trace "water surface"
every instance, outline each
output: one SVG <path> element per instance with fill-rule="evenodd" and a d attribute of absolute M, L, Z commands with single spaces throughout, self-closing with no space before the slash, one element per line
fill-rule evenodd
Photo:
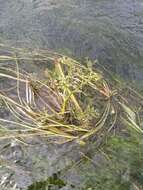
<path fill-rule="evenodd" d="M 48 48 L 76 57 L 83 58 L 87 56 L 93 59 L 98 58 L 99 62 L 115 74 L 135 85 L 143 86 L 143 4 L 143 0 L 58 0 L 0 0 L 0 41 L 18 47 L 44 48 L 44 49 Z M 20 163 L 15 165 L 16 170 L 13 175 L 11 175 L 11 180 L 24 190 L 25 188 L 35 180 L 46 178 L 56 172 L 71 164 L 73 160 L 80 157 L 79 148 L 77 145 L 73 149 L 73 145 L 58 146 L 48 145 L 45 141 L 39 140 L 36 146 L 23 148 L 18 144 L 13 144 L 9 146 L 3 154 L 3 156 L 13 163 L 16 160 L 20 160 Z M 68 176 L 68 180 L 78 184 L 81 180 L 74 169 L 72 176 Z M 1 172 L 1 181 L 9 177 L 8 172 Z M 29 70 L 35 69 L 39 70 L 39 66 L 29 66 Z M 2 142 L 1 147 L 7 144 L 7 142 Z M 18 174 L 21 170 L 25 171 Z M 20 170 L 17 170 L 18 165 Z"/>

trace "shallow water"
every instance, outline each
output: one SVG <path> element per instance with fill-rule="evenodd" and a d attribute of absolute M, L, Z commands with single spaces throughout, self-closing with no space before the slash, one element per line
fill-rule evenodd
<path fill-rule="evenodd" d="M 135 85 L 143 86 L 143 4 L 142 0 L 60 0 L 6 0 L 0 0 L 0 41 L 11 45 L 23 47 L 42 48 L 48 48 L 70 55 L 82 58 L 87 56 L 93 59 L 98 58 L 99 62 L 115 74 Z M 62 145 L 62 147 L 49 145 L 41 140 L 33 147 L 27 147 L 22 150 L 17 144 L 7 149 L 5 157 L 12 161 L 16 160 L 20 160 L 19 166 L 25 167 L 25 170 L 31 170 L 32 174 L 26 173 L 19 175 L 16 170 L 12 178 L 18 185 L 24 189 L 34 180 L 45 178 L 60 170 L 71 163 L 73 159 L 77 159 L 81 156 L 77 154 L 79 148 L 77 145 L 74 153 L 73 149 L 73 145 L 67 147 Z M 79 183 L 80 179 L 76 175 L 76 170 L 71 179 L 75 182 Z M 39 66 L 29 66 L 29 70 L 38 69 Z M 65 152 L 68 148 L 69 153 Z M 0 146 L 4 146 L 5 142 Z M 17 163 L 15 167 L 19 167 Z"/>

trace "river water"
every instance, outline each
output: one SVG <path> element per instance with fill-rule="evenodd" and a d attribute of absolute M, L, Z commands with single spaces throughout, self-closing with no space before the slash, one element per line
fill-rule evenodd
<path fill-rule="evenodd" d="M 92 59 L 97 58 L 102 66 L 103 65 L 115 74 L 119 75 L 120 78 L 124 79 L 130 83 L 139 87 L 143 86 L 143 5 L 143 0 L 60 0 L 0 0 L 0 42 L 19 47 L 29 47 L 38 49 L 43 48 L 49 48 L 53 50 L 77 57 L 83 58 L 88 56 Z M 21 147 L 18 145 L 9 146 L 9 154 L 7 151 L 6 156 L 12 161 L 16 159 L 20 159 L 22 160 L 20 164 L 26 166 L 25 170 L 30 170 L 31 167 L 32 175 L 25 173 L 20 175 L 16 171 L 13 179 L 19 187 L 26 188 L 34 180 L 45 178 L 72 162 L 74 155 L 77 154 L 78 147 L 76 147 L 72 155 L 70 151 L 72 148 L 68 147 L 69 151 L 64 158 L 66 147 L 54 147 L 43 143 L 43 144 L 33 148 L 26 148 L 25 155 L 22 155 Z M 76 181 L 76 173 L 72 175 L 74 181 Z M 12 150 L 18 153 L 10 153 Z M 15 158 L 14 155 L 19 156 Z"/>

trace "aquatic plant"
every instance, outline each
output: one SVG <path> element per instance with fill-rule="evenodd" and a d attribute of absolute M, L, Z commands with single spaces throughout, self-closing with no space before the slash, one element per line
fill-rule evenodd
<path fill-rule="evenodd" d="M 29 190 L 48 190 L 52 189 L 57 190 L 61 189 L 66 186 L 66 184 L 63 180 L 59 178 L 58 174 L 53 174 L 52 176 L 43 181 L 36 182 L 29 186 L 28 189 Z"/>
<path fill-rule="evenodd" d="M 0 88 L 0 95 L 1 101 L 5 106 L 13 117 L 13 120 L 9 120 L 4 118 L 0 118 L 0 140 L 5 139 L 15 138 L 21 141 L 26 138 L 37 136 L 48 137 L 53 142 L 58 143 L 62 143 L 74 141 L 82 145 L 90 138 L 95 136 L 97 139 L 99 134 L 106 134 L 111 131 L 124 126 L 129 126 L 138 132 L 142 133 L 143 131 L 141 125 L 142 120 L 140 116 L 140 110 L 134 111 L 135 106 L 133 99 L 137 98 L 139 103 L 142 96 L 132 91 L 130 92 L 131 96 L 129 98 L 126 92 L 117 85 L 113 85 L 111 80 L 107 81 L 104 75 L 96 66 L 96 61 L 94 62 L 95 66 L 93 64 L 90 60 L 86 60 L 86 63 L 83 64 L 69 57 L 64 56 L 51 51 L 45 50 L 33 51 L 26 49 L 6 47 L 1 44 L 1 49 L 7 53 L 0 54 L 0 61 L 6 64 L 0 68 L 0 75 L 1 79 L 6 79 L 9 86 L 7 89 Z M 24 70 L 20 69 L 20 64 L 24 61 L 35 61 L 41 64 L 47 64 L 47 69 L 42 73 L 42 77 L 34 76 Z M 16 68 L 11 68 L 6 65 L 9 62 L 15 62 Z"/>

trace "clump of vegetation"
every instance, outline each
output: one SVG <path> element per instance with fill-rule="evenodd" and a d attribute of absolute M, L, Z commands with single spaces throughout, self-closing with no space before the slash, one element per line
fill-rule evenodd
<path fill-rule="evenodd" d="M 28 187 L 28 190 L 53 190 L 51 189 L 55 190 L 58 190 L 66 186 L 66 184 L 63 180 L 59 178 L 58 174 L 53 174 L 53 176 L 52 176 L 47 179 L 46 180 L 37 182 L 33 184 Z"/>
<path fill-rule="evenodd" d="M 9 48 L 6 55 L 0 55 L 0 61 L 5 63 L 10 62 L 15 62 L 16 66 L 16 69 L 5 67 L 1 67 L 0 72 L 0 77 L 9 80 L 9 89 L 0 89 L 0 97 L 2 101 L 14 117 L 14 120 L 10 120 L 2 118 L 0 120 L 1 123 L 0 128 L 0 139 L 20 138 L 22 139 L 35 136 L 49 137 L 53 142 L 62 143 L 74 141 L 84 145 L 88 138 L 94 137 L 98 138 L 98 134 L 104 134 L 111 131 L 117 127 L 120 129 L 122 121 L 122 126 L 129 126 L 141 133 L 143 132 L 141 125 L 142 120 L 140 116 L 141 109 L 133 111 L 136 106 L 132 100 L 135 99 L 140 101 L 141 97 L 136 93 L 130 92 L 131 95 L 129 99 L 127 93 L 122 94 L 123 90 L 113 85 L 111 80 L 107 82 L 103 74 L 95 67 L 91 61 L 87 60 L 85 65 L 73 59 L 47 50 L 33 51 L 13 48 Z M 23 61 L 30 61 L 32 60 L 42 64 L 46 63 L 48 66 L 43 74 L 43 78 L 33 76 L 20 68 L 20 63 Z M 12 127 L 8 127 L 7 123 L 13 126 Z"/>

